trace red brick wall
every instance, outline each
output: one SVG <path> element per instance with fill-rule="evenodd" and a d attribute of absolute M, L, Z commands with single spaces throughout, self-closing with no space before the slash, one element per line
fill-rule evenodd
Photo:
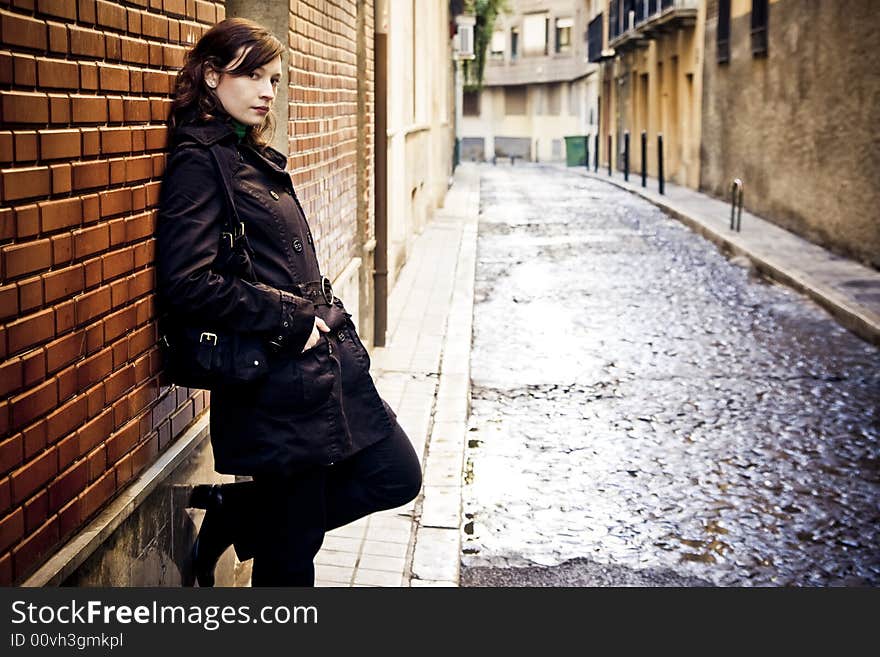
<path fill-rule="evenodd" d="M 332 277 L 339 274 L 357 252 L 358 111 L 357 44 L 357 1 L 351 0 L 329 3 L 322 0 L 293 0 L 290 21 L 290 152 L 289 167 L 293 172 L 293 180 L 314 234 L 319 261 L 325 274 Z M 373 3 L 368 1 L 365 5 L 368 62 L 366 80 L 368 95 L 366 132 L 369 138 L 366 156 L 368 181 L 372 181 L 373 143 L 373 68 L 372 64 Z M 367 183 L 368 235 L 373 235 L 372 185 Z"/>
<path fill-rule="evenodd" d="M 174 74 L 188 46 L 226 13 L 222 3 L 193 0 L 0 0 L 0 330 L 0 586 L 21 581 L 150 463 L 206 407 L 206 394 L 172 388 L 160 382 L 153 307 L 153 233 L 166 137 L 164 123 Z M 316 167 L 330 158 L 331 143 L 313 144 Z M 335 209 L 348 211 L 352 199 L 347 192 Z M 336 102 L 329 97 L 310 97 L 310 102 Z M 341 81 L 350 82 L 347 63 Z M 334 134 L 349 128 L 334 124 Z M 339 154 L 350 159 L 347 145 Z"/>

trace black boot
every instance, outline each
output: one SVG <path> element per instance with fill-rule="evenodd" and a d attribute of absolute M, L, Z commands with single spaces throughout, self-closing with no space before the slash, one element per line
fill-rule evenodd
<path fill-rule="evenodd" d="M 205 509 L 206 511 L 200 530 L 192 549 L 191 556 L 193 573 L 197 582 L 200 587 L 214 587 L 214 571 L 219 558 L 233 542 L 224 508 L 222 485 L 199 485 L 194 487 L 187 507 Z"/>

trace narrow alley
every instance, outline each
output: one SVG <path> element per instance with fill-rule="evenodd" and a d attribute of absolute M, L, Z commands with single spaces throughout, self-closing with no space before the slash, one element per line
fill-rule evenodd
<path fill-rule="evenodd" d="M 555 168 L 532 165 L 482 167 L 481 206 L 475 290 L 471 410 L 464 495 L 465 533 L 461 585 L 691 585 L 877 585 L 880 581 L 880 414 L 880 351 L 839 326 L 824 310 L 790 289 L 768 283 L 647 202 L 607 184 Z"/>

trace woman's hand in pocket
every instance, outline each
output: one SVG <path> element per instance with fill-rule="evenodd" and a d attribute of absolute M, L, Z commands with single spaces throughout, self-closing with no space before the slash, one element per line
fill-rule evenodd
<path fill-rule="evenodd" d="M 324 321 L 324 320 L 316 316 L 312 331 L 312 332 L 303 349 L 304 352 L 314 347 L 320 341 L 320 332 L 328 333 L 330 330 L 329 326 Z"/>

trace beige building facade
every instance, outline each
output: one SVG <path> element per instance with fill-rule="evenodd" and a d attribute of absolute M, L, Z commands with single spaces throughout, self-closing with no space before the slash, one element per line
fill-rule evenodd
<path fill-rule="evenodd" d="M 448 0 L 378 0 L 376 16 L 381 16 L 388 35 L 387 60 L 387 187 L 387 250 L 388 290 L 392 286 L 407 257 L 413 238 L 422 231 L 435 210 L 442 204 L 451 177 L 454 142 L 454 103 L 452 51 Z"/>
<path fill-rule="evenodd" d="M 727 198 L 732 179 L 741 178 L 745 186 L 744 207 L 798 234 L 876 268 L 880 266 L 880 151 L 877 134 L 880 117 L 880 8 L 875 0 L 832 1 L 769 0 L 765 16 L 755 15 L 752 0 L 708 0 L 705 39 L 701 189 L 715 196 Z"/>
<path fill-rule="evenodd" d="M 575 0 L 510 0 L 507 11 L 498 15 L 487 52 L 483 88 L 479 91 L 464 91 L 462 119 L 458 134 L 461 139 L 461 158 L 465 160 L 486 160 L 513 156 L 532 161 L 559 161 L 565 159 L 565 136 L 592 135 L 597 130 L 598 108 L 598 86 L 597 67 L 588 62 L 584 36 L 590 17 L 590 6 Z"/>

